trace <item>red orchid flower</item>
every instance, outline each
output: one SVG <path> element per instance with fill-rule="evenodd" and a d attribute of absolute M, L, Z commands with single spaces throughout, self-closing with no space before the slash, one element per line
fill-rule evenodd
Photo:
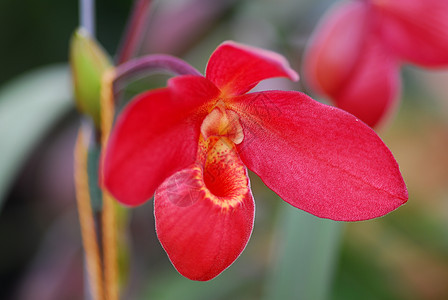
<path fill-rule="evenodd" d="M 408 194 L 397 164 L 391 153 L 374 131 L 353 116 L 339 109 L 319 103 L 299 92 L 269 91 L 248 93 L 259 81 L 272 77 L 286 77 L 296 81 L 298 77 L 283 57 L 275 53 L 226 41 L 216 49 L 208 63 L 205 77 L 190 75 L 174 77 L 168 81 L 168 87 L 149 91 L 137 96 L 121 113 L 112 132 L 104 159 L 104 185 L 122 203 L 133 206 L 144 203 L 154 195 L 154 208 L 157 235 L 175 268 L 183 275 L 193 280 L 208 280 L 216 276 L 233 263 L 246 246 L 252 231 L 254 219 L 254 202 L 251 192 L 246 167 L 254 172 L 284 200 L 294 206 L 320 217 L 348 221 L 364 220 L 381 216 L 395 209 L 407 201 Z"/>
<path fill-rule="evenodd" d="M 366 0 L 339 3 L 328 12 L 312 35 L 304 57 L 304 71 L 306 80 L 313 90 L 328 97 L 339 107 L 355 115 L 373 128 L 388 119 L 398 105 L 400 89 L 400 66 L 404 61 L 427 67 L 439 67 L 448 65 L 448 0 Z"/>

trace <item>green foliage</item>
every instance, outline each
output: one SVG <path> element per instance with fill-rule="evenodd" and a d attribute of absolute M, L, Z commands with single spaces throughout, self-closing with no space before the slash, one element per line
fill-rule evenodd
<path fill-rule="evenodd" d="M 35 145 L 56 122 L 73 107 L 68 66 L 64 65 L 58 65 L 43 68 L 30 72 L 10 82 L 0 89 L 0 139 L 1 143 L 0 168 L 0 210 L 7 192 L 23 163 Z"/>
<path fill-rule="evenodd" d="M 279 212 L 279 223 L 277 235 L 279 239 L 277 246 L 277 252 L 275 264 L 269 275 L 266 287 L 266 300 L 283 299 L 310 299 L 319 300 L 328 299 L 331 293 L 332 277 L 335 267 L 343 223 L 319 218 L 285 204 L 281 208 Z"/>

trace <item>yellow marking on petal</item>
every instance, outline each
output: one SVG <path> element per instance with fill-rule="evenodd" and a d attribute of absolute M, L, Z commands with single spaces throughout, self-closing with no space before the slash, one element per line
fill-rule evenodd
<path fill-rule="evenodd" d="M 226 137 L 219 137 L 213 136 L 205 140 L 201 138 L 198 156 L 198 160 L 201 164 L 202 172 L 198 173 L 198 180 L 203 181 L 204 185 L 205 197 L 224 210 L 238 207 L 243 202 L 243 198 L 250 192 L 249 181 L 247 175 L 246 169 L 238 155 L 233 141 Z"/>

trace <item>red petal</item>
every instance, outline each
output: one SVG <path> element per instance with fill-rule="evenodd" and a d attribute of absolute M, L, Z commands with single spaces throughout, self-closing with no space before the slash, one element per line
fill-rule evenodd
<path fill-rule="evenodd" d="M 368 7 L 365 2 L 358 1 L 353 2 L 338 4 L 328 11 L 313 34 L 309 42 L 303 59 L 304 67 L 305 80 L 314 90 L 331 97 L 338 93 L 350 77 L 356 65 L 357 60 L 362 54 L 364 41 L 369 30 L 367 19 Z"/>
<path fill-rule="evenodd" d="M 395 105 L 400 87 L 399 67 L 394 57 L 386 51 L 373 28 L 372 14 L 369 10 L 368 3 L 359 1 L 339 4 L 329 11 L 321 24 L 314 34 L 304 57 L 304 64 L 305 78 L 312 88 L 330 97 L 337 106 L 353 114 L 371 126 L 375 126 L 387 116 L 398 105 Z"/>
<path fill-rule="evenodd" d="M 370 126 L 375 127 L 381 122 L 389 118 L 398 106 L 399 95 L 401 83 L 400 79 L 399 66 L 395 59 L 388 55 L 380 44 L 371 39 L 362 56 L 358 59 L 356 68 L 344 87 L 338 94 L 333 97 L 334 102 L 339 108 L 343 109 L 359 118 Z"/>
<path fill-rule="evenodd" d="M 168 82 L 168 86 L 176 98 L 176 102 L 195 103 L 203 104 L 207 102 L 214 101 L 216 102 L 220 94 L 219 90 L 212 82 L 202 76 L 188 75 L 172 77 Z M 209 107 L 206 108 L 208 114 Z M 208 101 L 204 101 L 205 98 Z"/>
<path fill-rule="evenodd" d="M 302 93 L 272 91 L 244 95 L 235 98 L 233 107 L 240 116 L 240 121 L 244 130 L 244 141 L 237 148 L 244 163 L 262 179 L 264 183 L 290 204 L 320 217 L 338 220 L 354 221 L 368 219 L 381 216 L 395 209 L 407 201 L 408 194 L 397 164 L 390 151 L 372 129 L 344 111 L 317 102 Z"/>
<path fill-rule="evenodd" d="M 377 13 L 377 21 L 380 27 L 384 39 L 398 55 L 404 59 L 417 64 L 430 67 L 437 66 L 448 66 L 448 1 L 444 0 L 372 0 L 373 6 Z"/>
<path fill-rule="evenodd" d="M 222 44 L 215 50 L 211 56 L 206 69 L 206 77 L 211 81 L 228 96 L 233 95 L 243 94 L 253 88 L 262 80 L 274 77 L 287 77 L 294 81 L 298 81 L 298 76 L 296 72 L 292 70 L 284 57 L 274 52 L 248 46 L 229 41 Z"/>
<path fill-rule="evenodd" d="M 156 190 L 154 206 L 157 235 L 162 245 L 176 269 L 184 276 L 190 279 L 204 281 L 214 278 L 234 262 L 244 249 L 250 237 L 252 231 L 254 218 L 254 205 L 245 168 L 235 151 L 233 144 L 228 138 L 221 139 L 213 137 L 209 146 L 204 148 L 206 157 L 206 163 L 198 163 L 171 176 Z"/>
<path fill-rule="evenodd" d="M 170 89 L 161 89 L 148 92 L 138 95 L 121 113 L 112 132 L 105 156 L 104 165 L 104 183 L 107 189 L 121 202 L 128 205 L 138 205 L 151 198 L 155 190 L 167 177 L 193 163 L 196 158 L 197 144 L 201 122 L 207 112 L 200 108 L 216 96 L 219 91 L 208 81 L 204 78 L 196 76 L 181 76 L 169 81 Z M 186 90 L 187 85 L 190 89 Z"/>

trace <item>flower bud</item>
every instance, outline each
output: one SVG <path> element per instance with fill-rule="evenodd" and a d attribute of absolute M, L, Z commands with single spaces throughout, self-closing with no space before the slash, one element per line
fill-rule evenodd
<path fill-rule="evenodd" d="M 100 116 L 100 100 L 101 78 L 104 72 L 112 66 L 112 62 L 105 51 L 89 34 L 85 29 L 79 28 L 74 34 L 71 40 L 70 47 L 70 62 L 76 103 L 78 108 L 81 113 L 88 115 L 93 119 L 96 128 L 100 128 L 101 121 Z"/>

